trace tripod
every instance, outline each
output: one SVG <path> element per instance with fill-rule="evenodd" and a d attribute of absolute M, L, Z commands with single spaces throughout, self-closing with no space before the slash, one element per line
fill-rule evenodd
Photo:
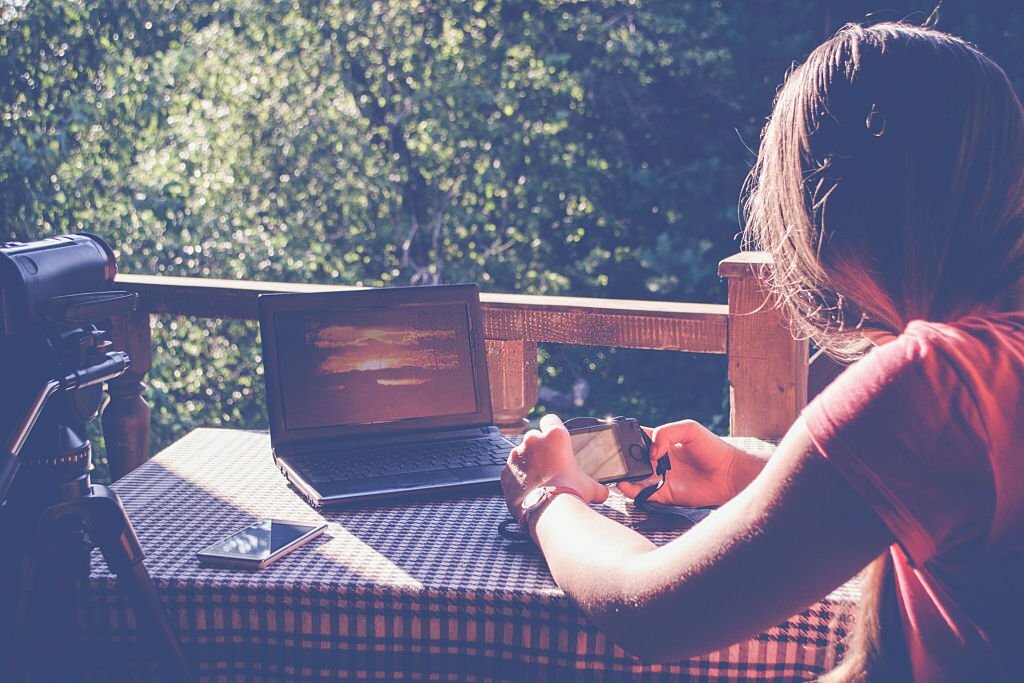
<path fill-rule="evenodd" d="M 81 413 L 81 389 L 96 387 L 126 371 L 130 362 L 126 353 L 110 352 L 100 355 L 101 361 L 46 383 L 21 422 L 17 423 L 5 453 L 0 453 L 0 513 L 0 538 L 11 544 L 0 567 L 0 585 L 6 594 L 0 615 L 0 649 L 10 646 L 9 681 L 73 681 L 81 679 L 81 664 L 87 659 L 76 630 L 75 583 L 89 577 L 91 550 L 99 548 L 131 604 L 141 633 L 140 646 L 158 665 L 158 677 L 168 681 L 191 681 L 191 675 L 166 613 L 144 564 L 142 548 L 116 493 L 105 486 L 89 482 L 91 446 L 75 429 L 62 423 L 59 417 L 47 425 L 47 432 L 57 434 L 56 455 L 27 458 L 18 486 L 12 486 L 21 464 L 20 454 L 51 397 L 62 394 Z M 102 335 L 93 332 L 84 332 L 95 341 Z M 11 625 L 11 633 L 3 634 L 3 625 Z"/>

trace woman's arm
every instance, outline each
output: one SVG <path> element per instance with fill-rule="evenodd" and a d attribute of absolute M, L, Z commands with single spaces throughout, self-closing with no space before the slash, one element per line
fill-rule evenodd
<path fill-rule="evenodd" d="M 819 456 L 802 421 L 796 423 L 760 475 L 734 498 L 686 534 L 659 549 L 637 533 L 610 520 L 571 496 L 556 496 L 534 520 L 534 533 L 556 581 L 616 643 L 644 660 L 669 661 L 708 652 L 755 635 L 807 607 L 860 570 L 894 541 L 889 530 L 824 457 Z"/>

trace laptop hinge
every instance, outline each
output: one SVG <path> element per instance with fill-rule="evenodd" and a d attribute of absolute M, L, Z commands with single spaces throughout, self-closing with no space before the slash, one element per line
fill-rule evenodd
<path fill-rule="evenodd" d="M 420 431 L 404 435 L 388 434 L 385 439 L 380 434 L 360 437 L 332 437 L 328 439 L 313 440 L 274 447 L 276 455 L 300 455 L 327 451 L 342 452 L 366 447 L 375 449 L 389 446 L 463 439 L 500 434 L 500 430 L 496 426 L 483 426 L 465 427 L 432 431 Z"/>

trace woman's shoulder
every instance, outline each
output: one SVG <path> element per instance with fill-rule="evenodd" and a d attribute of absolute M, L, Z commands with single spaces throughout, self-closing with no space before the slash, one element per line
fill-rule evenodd
<path fill-rule="evenodd" d="M 1008 407 L 1024 404 L 1024 311 L 970 316 L 947 322 L 914 320 L 894 340 L 875 349 L 851 366 L 822 394 L 825 401 L 846 400 L 859 396 L 864 403 L 888 398 L 903 401 L 905 410 L 914 413 L 930 409 L 929 404 L 936 399 L 955 406 L 959 413 L 982 423 L 993 417 L 990 413 L 1006 414 Z"/>
<path fill-rule="evenodd" d="M 903 334 L 916 337 L 941 336 L 948 336 L 954 338 L 960 335 L 1019 334 L 1024 330 L 1024 310 L 1014 310 L 1012 311 L 992 311 L 975 313 L 958 318 L 953 321 L 925 321 L 918 319 L 909 323 Z"/>
<path fill-rule="evenodd" d="M 934 345 L 938 347 L 953 350 L 961 346 L 989 346 L 995 349 L 1010 351 L 1024 347 L 1024 311 L 1011 311 L 967 316 L 954 321 L 937 322 L 933 321 L 915 320 L 908 324 L 905 331 L 896 339 L 905 343 Z"/>
<path fill-rule="evenodd" d="M 883 347 L 870 355 L 877 355 L 869 362 L 898 372 L 906 366 L 912 366 L 940 391 L 944 385 L 951 390 L 964 389 L 982 414 L 992 409 L 989 398 L 1020 399 L 1024 390 L 1024 311 L 971 316 L 950 322 L 913 321 L 889 348 Z M 1003 406 L 994 406 L 1001 414 L 1007 407 Z"/>
<path fill-rule="evenodd" d="M 1020 477 L 1024 467 L 1019 451 L 1024 439 L 1024 311 L 970 317 L 950 323 L 922 323 L 908 326 L 906 334 L 918 348 L 930 352 L 934 363 L 941 363 L 945 370 L 948 393 L 953 399 L 947 412 L 951 418 L 976 431 L 983 440 L 995 479 L 999 484 L 1001 521 L 1014 517 L 1022 520 L 1020 525 L 1024 531 L 1024 480 Z"/>
<path fill-rule="evenodd" d="M 993 528 L 999 529 L 1008 515 L 1024 512 L 1024 482 L 1008 491 L 1004 482 L 1015 480 L 1018 447 L 1024 438 L 1024 314 L 1003 314 L 943 322 L 914 321 L 892 342 L 879 347 L 846 370 L 804 409 L 804 420 L 820 452 L 827 457 L 870 502 L 917 563 L 962 547 L 963 540 L 985 538 Z"/>

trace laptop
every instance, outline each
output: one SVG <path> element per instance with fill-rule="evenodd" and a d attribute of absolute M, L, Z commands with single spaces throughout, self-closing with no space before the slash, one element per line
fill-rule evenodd
<path fill-rule="evenodd" d="M 483 488 L 495 491 L 512 444 L 493 423 L 478 287 L 470 284 L 267 295 L 259 296 L 259 316 L 271 440 L 275 462 L 292 485 L 315 507 L 371 498 Z"/>

